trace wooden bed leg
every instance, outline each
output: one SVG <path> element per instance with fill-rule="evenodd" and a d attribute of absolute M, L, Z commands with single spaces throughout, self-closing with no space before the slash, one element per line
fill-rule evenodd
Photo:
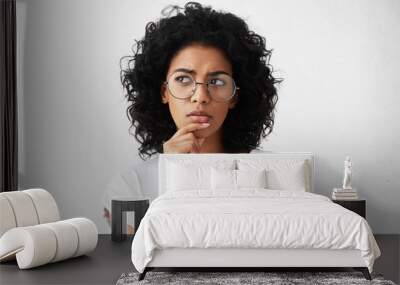
<path fill-rule="evenodd" d="M 138 281 L 139 281 L 143 280 L 148 270 L 147 267 L 146 267 L 143 272 L 139 274 Z"/>
<path fill-rule="evenodd" d="M 364 277 L 368 280 L 372 280 L 371 276 L 367 267 L 358 267 L 354 268 L 355 270 L 360 271 L 363 273 Z"/>

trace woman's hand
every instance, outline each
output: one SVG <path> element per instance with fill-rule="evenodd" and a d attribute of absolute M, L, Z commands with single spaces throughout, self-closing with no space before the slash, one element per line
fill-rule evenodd
<path fill-rule="evenodd" d="M 163 147 L 163 153 L 200 153 L 200 148 L 205 139 L 205 138 L 196 138 L 193 132 L 197 130 L 206 128 L 211 125 L 207 123 L 194 122 L 187 125 L 178 130 L 168 141 L 164 142 Z"/>

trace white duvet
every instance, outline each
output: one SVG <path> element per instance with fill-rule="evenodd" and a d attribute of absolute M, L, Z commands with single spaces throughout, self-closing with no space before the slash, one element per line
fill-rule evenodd
<path fill-rule="evenodd" d="M 155 199 L 151 204 L 136 233 L 132 243 L 131 259 L 136 269 L 141 273 L 152 259 L 154 250 L 172 247 L 185 248 L 191 247 L 198 248 L 278 248 L 359 249 L 367 267 L 371 273 L 374 261 L 381 254 L 371 230 L 366 220 L 358 215 L 334 203 L 327 197 L 320 195 L 306 192 L 258 189 L 254 188 L 237 191 L 221 191 L 217 193 L 193 191 L 182 191 L 166 193 Z"/>

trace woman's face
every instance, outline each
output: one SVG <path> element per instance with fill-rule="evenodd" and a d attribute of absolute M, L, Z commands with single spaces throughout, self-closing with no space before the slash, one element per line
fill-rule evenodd
<path fill-rule="evenodd" d="M 175 123 L 178 129 L 192 122 L 207 122 L 211 124 L 208 128 L 194 131 L 196 137 L 204 138 L 221 134 L 221 127 L 229 110 L 236 104 L 237 96 L 232 97 L 227 101 L 216 101 L 211 98 L 207 91 L 207 86 L 204 84 L 198 84 L 195 92 L 192 97 L 184 99 L 178 99 L 172 96 L 168 88 L 164 84 L 161 91 L 163 103 L 168 103 L 170 112 Z M 172 74 L 181 76 L 188 74 L 197 82 L 205 82 L 209 79 L 219 76 L 211 73 L 220 72 L 225 73 L 232 77 L 232 67 L 230 63 L 221 51 L 215 47 L 194 44 L 181 49 L 172 59 L 167 74 L 167 80 Z M 201 111 L 206 113 L 210 116 L 189 116 L 188 114 L 194 111 Z M 183 69 L 188 71 L 176 73 L 177 69 Z M 187 80 L 184 76 L 179 80 Z"/>

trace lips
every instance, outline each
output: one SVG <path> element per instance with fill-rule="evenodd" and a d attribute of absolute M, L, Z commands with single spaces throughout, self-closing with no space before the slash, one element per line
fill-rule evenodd
<path fill-rule="evenodd" d="M 203 111 L 193 111 L 186 116 L 206 116 L 212 118 L 210 117 L 212 116 L 207 113 Z"/>
<path fill-rule="evenodd" d="M 207 116 L 191 115 L 187 117 L 192 118 L 192 122 L 205 123 L 210 123 L 211 121 L 211 117 Z"/>
<path fill-rule="evenodd" d="M 194 111 L 190 113 L 187 116 L 192 119 L 192 122 L 206 123 L 210 123 L 212 116 L 211 116 L 205 112 L 201 111 Z"/>

